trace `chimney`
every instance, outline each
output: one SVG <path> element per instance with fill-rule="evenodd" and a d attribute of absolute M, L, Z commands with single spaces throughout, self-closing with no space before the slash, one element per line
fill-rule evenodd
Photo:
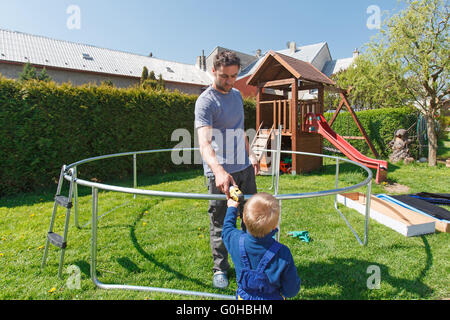
<path fill-rule="evenodd" d="M 359 52 L 357 48 L 356 47 L 353 53 L 353 58 L 354 58 L 358 57 L 360 52 Z"/>
<path fill-rule="evenodd" d="M 256 52 L 256 57 L 259 58 L 261 57 L 262 51 L 261 49 L 257 49 Z"/>
<path fill-rule="evenodd" d="M 291 41 L 289 46 L 290 52 L 290 54 L 294 54 L 297 50 L 296 44 L 293 40 L 292 43 Z"/>
<path fill-rule="evenodd" d="M 201 70 L 204 71 L 206 71 L 206 58 L 204 54 L 204 50 L 202 50 L 202 55 L 197 57 L 195 66 Z"/>
<path fill-rule="evenodd" d="M 202 61 L 201 65 L 201 69 L 204 71 L 206 71 L 206 58 L 204 52 L 204 50 L 202 50 L 202 54 L 201 63 Z"/>

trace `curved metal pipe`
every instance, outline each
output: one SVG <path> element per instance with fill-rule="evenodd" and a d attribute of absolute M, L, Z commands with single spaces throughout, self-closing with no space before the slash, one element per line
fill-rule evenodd
<path fill-rule="evenodd" d="M 217 195 L 158 191 L 114 186 L 80 179 L 77 176 L 77 168 L 83 164 L 99 160 L 132 155 L 134 160 L 134 186 L 136 186 L 136 155 L 166 152 L 193 151 L 199 150 L 199 148 L 183 148 L 179 149 L 167 149 L 120 153 L 90 158 L 63 167 L 65 179 L 73 182 L 76 186 L 80 185 L 92 188 L 92 195 L 93 199 L 92 203 L 91 238 L 91 278 L 95 285 L 102 289 L 117 289 L 158 292 L 187 295 L 201 296 L 222 299 L 235 299 L 234 296 L 216 294 L 205 292 L 201 292 L 162 288 L 113 284 L 105 284 L 100 282 L 97 277 L 96 270 L 97 253 L 98 191 L 99 189 L 136 195 L 153 196 L 172 198 L 192 199 L 203 200 L 226 200 L 226 195 Z M 367 193 L 364 243 L 362 243 L 356 233 L 342 214 L 337 207 L 335 199 L 335 209 L 339 212 L 355 235 L 359 243 L 366 245 L 368 237 L 368 224 L 369 220 L 371 183 L 373 175 L 370 169 L 356 162 L 346 159 L 338 157 L 311 153 L 274 150 L 267 150 L 263 150 L 278 155 L 282 153 L 315 156 L 337 160 L 336 179 L 335 189 L 304 193 L 282 194 L 275 194 L 275 198 L 279 200 L 301 199 L 334 195 L 356 189 L 367 185 Z M 339 161 L 350 163 L 360 167 L 368 173 L 368 177 L 362 182 L 349 187 L 338 188 Z M 244 195 L 246 201 L 253 195 Z"/>

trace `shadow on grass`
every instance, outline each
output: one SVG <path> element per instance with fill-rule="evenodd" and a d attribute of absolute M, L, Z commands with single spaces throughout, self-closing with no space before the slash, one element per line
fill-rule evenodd
<path fill-rule="evenodd" d="M 145 251 L 140 245 L 137 239 L 135 232 L 136 226 L 141 219 L 142 219 L 145 214 L 141 213 L 135 222 L 130 228 L 130 234 L 131 240 L 134 246 L 139 253 L 146 259 L 165 272 L 173 274 L 177 279 L 184 281 L 188 281 L 200 287 L 204 287 L 206 291 L 211 292 L 213 289 L 212 285 L 206 284 L 198 279 L 189 276 L 178 271 L 168 264 L 157 260 L 153 255 Z M 220 292 L 220 294 L 226 294 L 233 295 L 236 293 L 229 289 L 227 289 Z"/>
<path fill-rule="evenodd" d="M 6 196 L 0 198 L 0 207 L 12 208 L 20 206 L 32 206 L 41 203 L 54 202 L 57 185 L 55 184 L 54 188 L 48 188 L 28 193 Z M 162 174 L 157 174 L 150 176 L 138 176 L 138 186 L 147 186 L 156 185 L 165 182 L 173 182 L 192 179 L 203 175 L 203 171 L 199 170 L 191 170 L 189 171 L 178 171 Z M 133 177 L 126 177 L 120 180 L 116 180 L 95 181 L 97 182 L 110 185 L 122 187 L 133 187 Z M 78 186 L 78 196 L 81 197 L 92 195 L 92 189 L 89 187 Z M 69 191 L 69 182 L 65 179 L 64 181 L 61 195 L 67 196 Z M 78 177 L 82 179 L 89 181 L 89 179 L 85 177 Z M 51 216 L 51 210 L 48 215 Z M 104 191 L 100 190 L 100 192 L 108 192 Z"/>
<path fill-rule="evenodd" d="M 369 278 L 374 273 L 368 271 L 368 266 L 377 266 L 380 270 L 380 282 L 382 289 L 387 283 L 395 290 L 394 295 L 405 292 L 416 295 L 420 298 L 428 298 L 434 291 L 422 282 L 428 271 L 431 267 L 433 258 L 428 241 L 425 236 L 421 236 L 425 246 L 426 259 L 424 268 L 420 272 L 417 278 L 412 280 L 400 278 L 391 275 L 388 266 L 372 261 L 366 261 L 353 258 L 331 258 L 329 263 L 313 263 L 303 266 L 298 266 L 302 281 L 302 287 L 310 289 L 331 286 L 335 286 L 340 289 L 340 293 L 326 293 L 324 288 L 322 293 L 303 295 L 300 293 L 303 298 L 331 300 L 353 300 L 370 299 L 371 295 L 370 291 L 378 291 L 368 289 Z M 388 299 L 393 293 L 389 291 L 388 296 L 383 297 Z M 381 297 L 376 296 L 372 296 L 377 299 Z"/>

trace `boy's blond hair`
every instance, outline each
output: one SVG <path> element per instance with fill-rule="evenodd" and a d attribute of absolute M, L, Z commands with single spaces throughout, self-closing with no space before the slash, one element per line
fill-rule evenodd
<path fill-rule="evenodd" d="M 278 201 L 275 197 L 267 193 L 257 193 L 250 198 L 246 203 L 244 207 L 243 218 L 244 223 L 249 233 L 255 237 L 261 238 L 267 235 L 278 225 L 280 208 Z"/>

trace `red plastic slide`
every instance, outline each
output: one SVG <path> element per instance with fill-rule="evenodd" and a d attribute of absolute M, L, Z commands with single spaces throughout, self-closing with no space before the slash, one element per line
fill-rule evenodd
<path fill-rule="evenodd" d="M 321 135 L 325 138 L 351 160 L 362 164 L 370 168 L 377 169 L 376 179 L 376 183 L 382 182 L 386 177 L 388 165 L 386 161 L 370 158 L 362 154 L 343 138 L 334 131 L 331 128 L 322 114 L 316 114 L 310 113 L 306 115 L 305 122 L 305 132 L 316 133 Z"/>

